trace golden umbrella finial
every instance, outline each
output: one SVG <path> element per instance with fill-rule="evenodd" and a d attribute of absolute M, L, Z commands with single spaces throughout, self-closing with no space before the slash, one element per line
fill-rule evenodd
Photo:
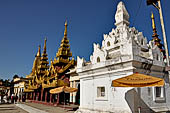
<path fill-rule="evenodd" d="M 153 30 L 156 29 L 155 20 L 154 19 L 154 15 L 152 11 L 151 16 L 152 22 L 152 26 Z"/>
<path fill-rule="evenodd" d="M 67 28 L 68 24 L 67 23 L 67 19 L 65 22 L 65 27 L 64 36 L 67 36 Z"/>

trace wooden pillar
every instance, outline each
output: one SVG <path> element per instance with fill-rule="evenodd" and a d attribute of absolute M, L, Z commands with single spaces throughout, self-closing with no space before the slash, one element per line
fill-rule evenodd
<path fill-rule="evenodd" d="M 26 97 L 28 101 L 29 99 L 30 93 L 27 93 L 27 97 Z"/>
<path fill-rule="evenodd" d="M 33 100 L 33 91 L 31 94 L 31 100 Z"/>
<path fill-rule="evenodd" d="M 37 91 L 35 94 L 35 100 L 37 100 Z"/>
<path fill-rule="evenodd" d="M 50 92 L 50 103 L 52 103 L 52 94 Z"/>
<path fill-rule="evenodd" d="M 35 96 L 34 100 L 36 100 L 37 96 L 37 92 L 35 92 Z"/>
<path fill-rule="evenodd" d="M 28 99 L 29 101 L 31 97 L 31 93 L 29 92 L 27 97 Z"/>
<path fill-rule="evenodd" d="M 59 103 L 59 92 L 57 95 L 57 106 Z"/>
<path fill-rule="evenodd" d="M 35 92 L 33 92 L 33 101 L 35 98 Z"/>
<path fill-rule="evenodd" d="M 28 93 L 26 93 L 26 101 L 28 98 Z"/>
<path fill-rule="evenodd" d="M 37 92 L 37 102 L 39 99 L 39 92 Z"/>
<path fill-rule="evenodd" d="M 41 102 L 43 99 L 43 93 L 44 89 L 42 87 L 41 92 Z"/>
<path fill-rule="evenodd" d="M 45 102 L 47 102 L 47 91 L 45 91 Z"/>

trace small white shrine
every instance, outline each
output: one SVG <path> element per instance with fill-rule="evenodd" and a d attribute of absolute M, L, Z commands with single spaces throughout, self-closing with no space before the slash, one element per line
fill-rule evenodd
<path fill-rule="evenodd" d="M 129 27 L 129 15 L 127 11 L 123 2 L 120 2 L 117 7 L 117 10 L 115 16 L 115 26 L 109 34 L 104 34 L 103 36 L 102 47 L 98 44 L 94 44 L 94 49 L 92 54 L 90 57 L 90 61 L 86 62 L 83 58 L 77 58 L 77 72 L 79 76 L 80 80 L 80 104 L 79 108 L 75 113 L 152 113 L 159 112 L 168 113 L 170 110 L 170 95 L 169 80 L 169 76 L 167 72 L 165 72 L 165 65 L 163 53 L 161 52 L 159 47 L 155 44 L 154 40 L 148 42 L 146 37 L 143 36 L 142 32 L 140 32 L 133 27 Z M 116 79 L 131 75 L 136 72 L 154 77 L 161 78 L 165 80 L 165 85 L 162 87 L 143 87 L 139 88 L 127 87 L 112 87 L 112 81 Z"/>

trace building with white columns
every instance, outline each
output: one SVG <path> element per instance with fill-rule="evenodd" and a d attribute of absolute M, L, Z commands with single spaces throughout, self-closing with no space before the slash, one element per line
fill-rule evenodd
<path fill-rule="evenodd" d="M 70 70 L 68 73 L 65 73 L 70 75 L 70 81 L 69 79 L 70 83 L 70 87 L 75 88 L 79 89 L 78 90 L 77 92 L 70 93 L 70 103 L 76 104 L 80 104 L 80 80 L 78 74 L 76 73 L 77 67 L 75 67 L 71 69 Z"/>
<path fill-rule="evenodd" d="M 158 43 L 159 41 L 155 41 L 154 37 L 157 35 L 153 35 L 153 40 L 148 42 L 146 37 L 143 36 L 143 34 L 133 27 L 129 27 L 129 15 L 127 11 L 123 2 L 120 2 L 117 7 L 117 10 L 115 16 L 115 28 L 113 28 L 109 34 L 104 34 L 103 37 L 102 45 L 94 44 L 93 48 L 94 48 L 92 55 L 90 57 L 90 63 L 85 61 L 84 58 L 77 58 L 77 72 L 79 76 L 80 80 L 80 106 L 76 113 L 153 113 L 157 112 L 161 113 L 169 113 L 170 109 L 170 98 L 169 75 L 165 70 L 164 55 L 162 49 Z M 112 87 L 112 81 L 116 79 L 128 76 L 136 72 L 147 75 L 159 78 L 164 79 L 165 83 L 164 87 L 142 87 L 138 88 L 128 87 Z M 157 28 L 153 29 L 153 31 Z"/>

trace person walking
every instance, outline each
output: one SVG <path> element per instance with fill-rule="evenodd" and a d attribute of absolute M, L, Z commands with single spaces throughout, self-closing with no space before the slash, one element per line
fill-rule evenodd
<path fill-rule="evenodd" d="M 18 100 L 18 96 L 16 94 L 15 99 L 16 104 Z"/>
<path fill-rule="evenodd" d="M 14 103 L 14 94 L 12 94 L 11 97 L 11 103 Z"/>

